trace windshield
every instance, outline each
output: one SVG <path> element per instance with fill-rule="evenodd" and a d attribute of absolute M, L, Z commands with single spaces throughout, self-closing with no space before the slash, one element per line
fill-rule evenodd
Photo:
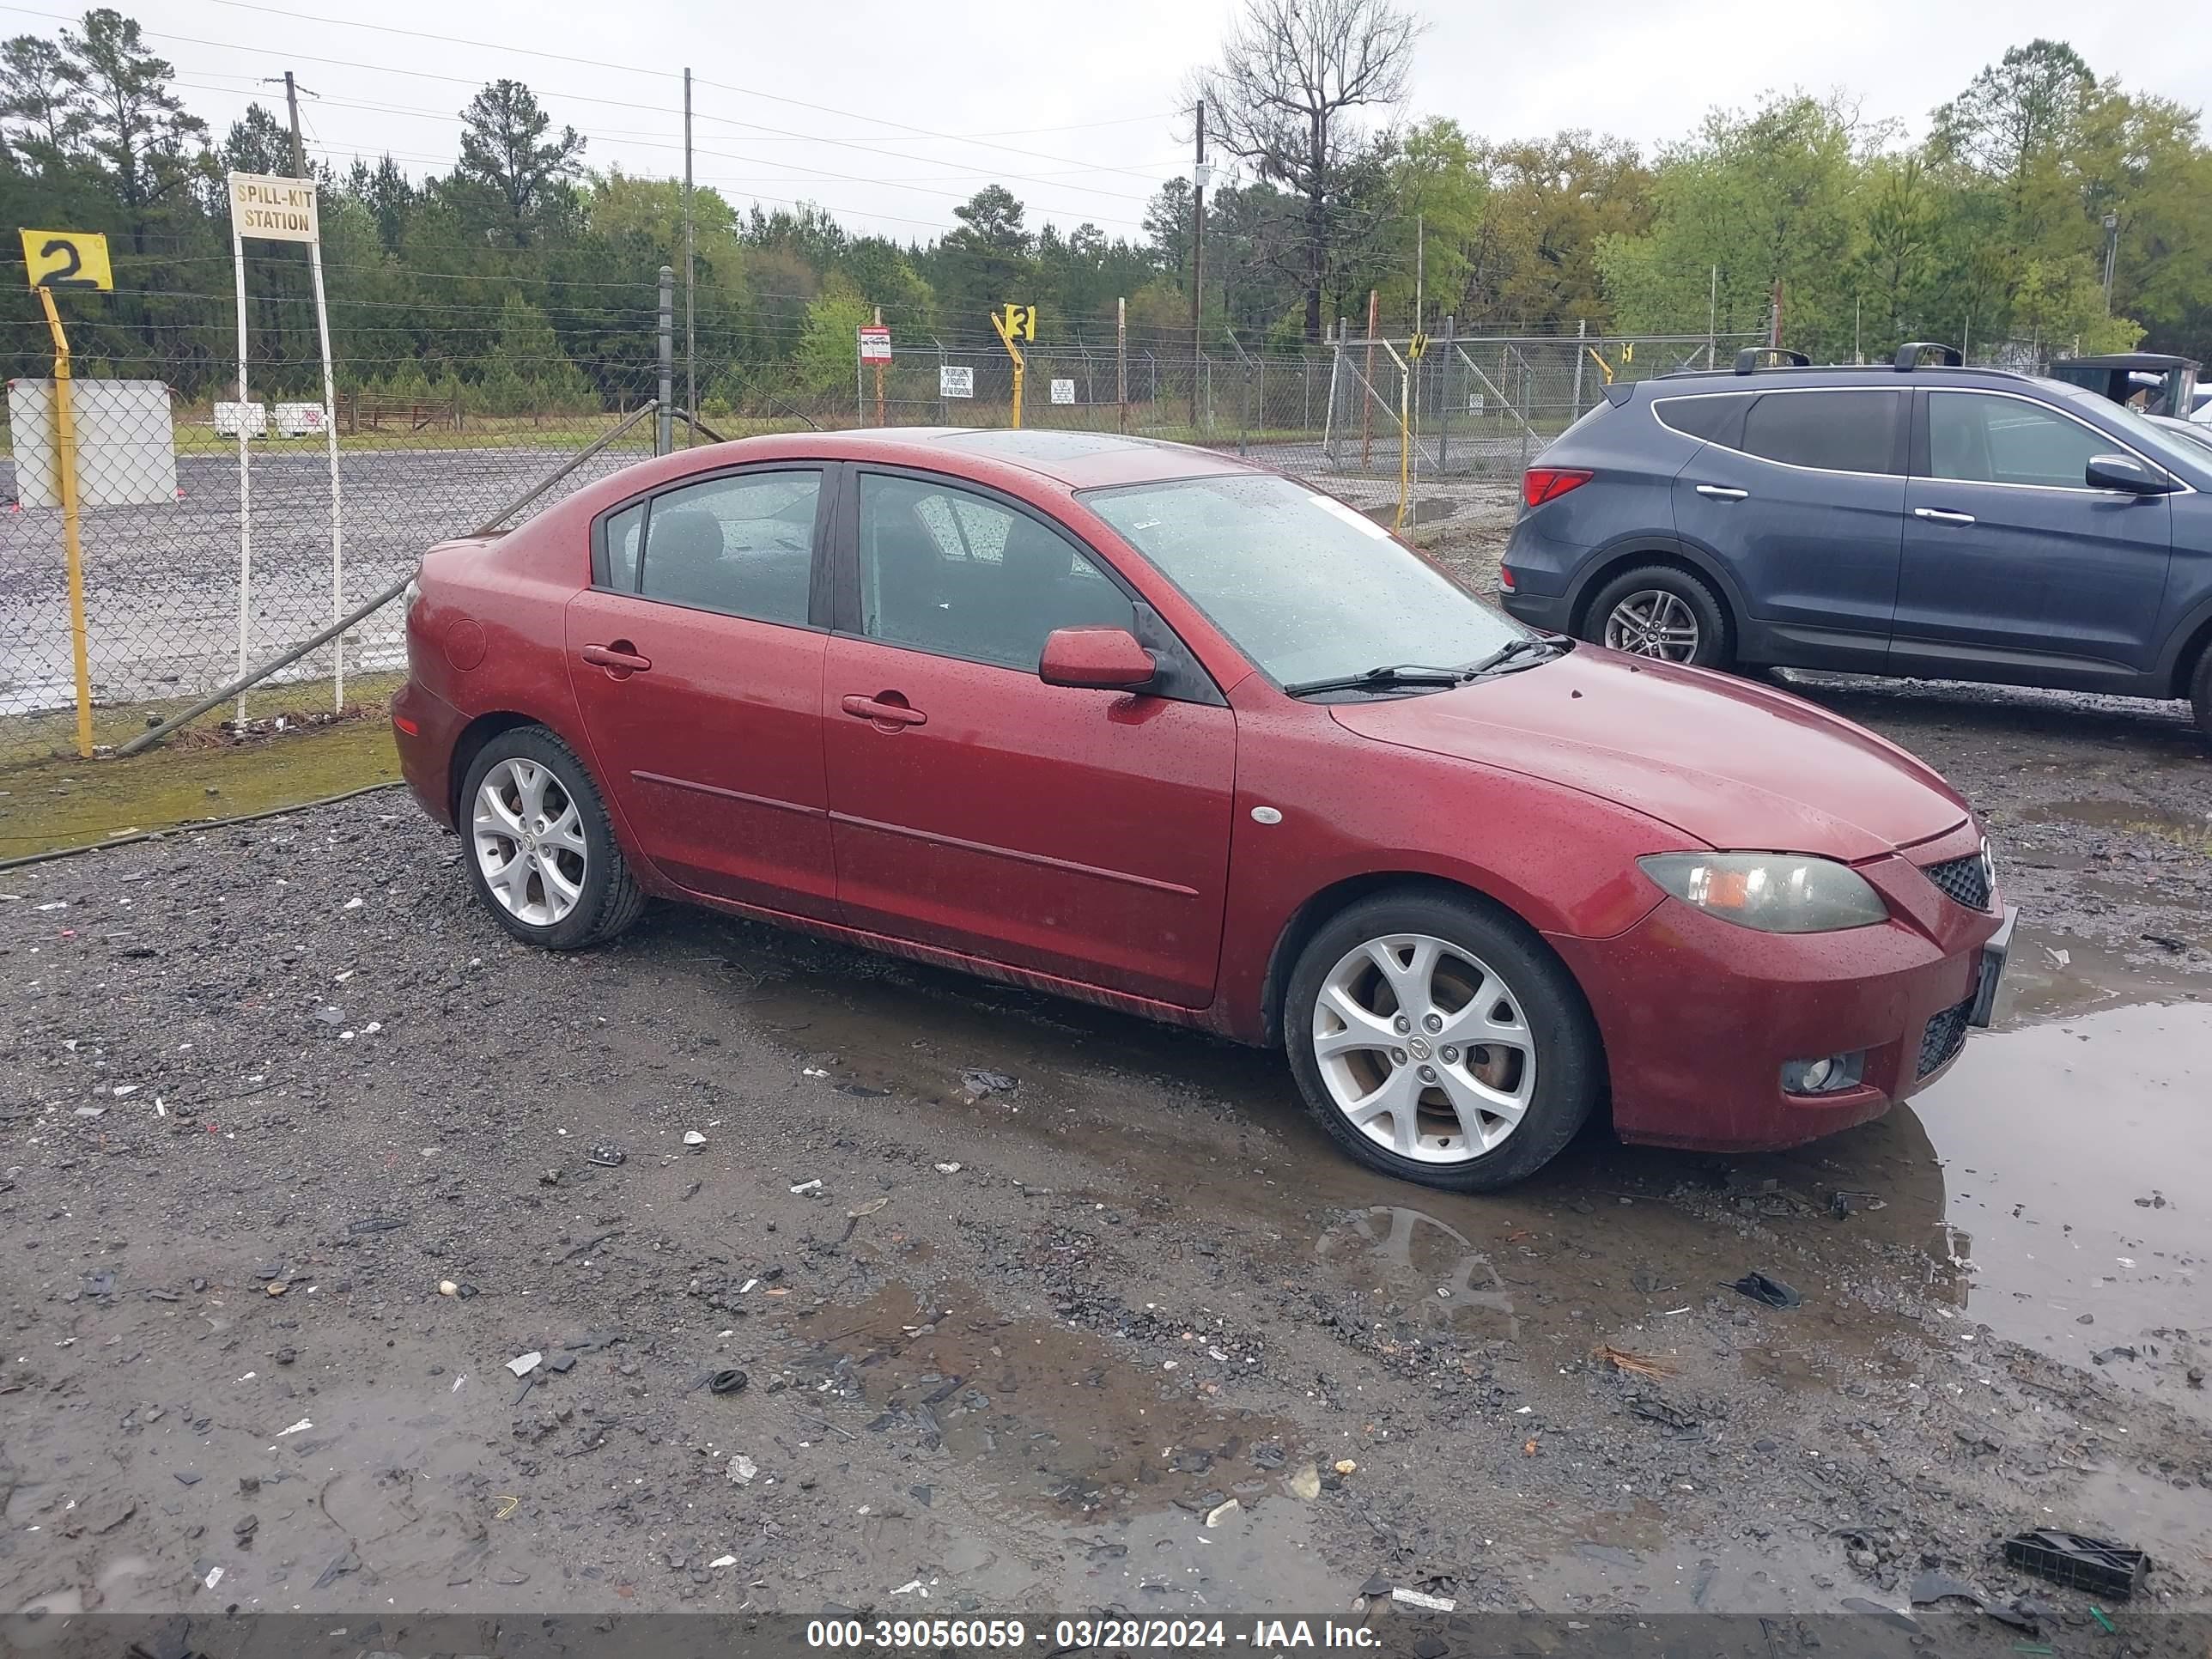
<path fill-rule="evenodd" d="M 1083 501 L 1173 582 L 1271 679 L 1279 686 L 1360 674 L 1378 665 L 1411 664 L 1458 667 L 1480 661 L 1529 631 L 1474 599 L 1365 517 L 1328 495 L 1279 476 L 1241 474 L 1170 481 L 1087 493 Z"/>

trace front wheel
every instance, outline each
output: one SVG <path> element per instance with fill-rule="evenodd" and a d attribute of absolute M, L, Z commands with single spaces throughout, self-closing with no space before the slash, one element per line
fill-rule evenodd
<path fill-rule="evenodd" d="M 1291 978 L 1283 1021 L 1292 1070 L 1309 1107 L 1337 1144 L 1370 1168 L 1401 1178 L 1459 1192 L 1495 1189 L 1530 1176 L 1564 1148 L 1589 1115 L 1602 1085 L 1602 1060 L 1594 1024 L 1572 976 L 1525 928 L 1482 905 L 1453 894 L 1410 891 L 1380 896 L 1356 903 L 1324 925 L 1304 949 Z"/>
<path fill-rule="evenodd" d="M 515 938 L 545 948 L 566 951 L 598 944 L 629 927 L 642 908 L 643 896 L 616 841 L 600 793 L 580 759 L 557 736 L 542 726 L 520 726 L 495 735 L 476 757 L 463 784 L 459 826 L 465 842 L 465 863 L 471 886 L 493 916 Z"/>

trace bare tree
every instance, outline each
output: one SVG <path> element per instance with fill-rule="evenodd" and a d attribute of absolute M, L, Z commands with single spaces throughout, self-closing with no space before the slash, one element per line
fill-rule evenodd
<path fill-rule="evenodd" d="M 1364 135 L 1349 112 L 1369 107 L 1392 108 L 1404 97 L 1415 42 L 1423 27 L 1413 15 L 1386 0 L 1246 0 L 1224 40 L 1218 67 L 1198 73 L 1193 92 L 1207 101 L 1209 124 L 1224 149 L 1253 167 L 1261 180 L 1279 185 L 1304 201 L 1305 335 L 1318 340 L 1339 179 Z"/>

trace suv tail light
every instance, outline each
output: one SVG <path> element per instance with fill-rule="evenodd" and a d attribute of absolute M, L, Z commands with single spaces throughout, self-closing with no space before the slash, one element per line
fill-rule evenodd
<path fill-rule="evenodd" d="M 1532 508 L 1556 499 L 1589 481 L 1594 475 L 1590 470 L 1532 467 L 1524 473 L 1522 493 L 1525 505 Z"/>

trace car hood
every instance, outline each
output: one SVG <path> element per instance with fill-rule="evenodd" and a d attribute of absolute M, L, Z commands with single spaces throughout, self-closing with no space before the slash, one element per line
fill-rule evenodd
<path fill-rule="evenodd" d="M 1361 737 L 1547 779 L 1632 808 L 1719 849 L 1805 852 L 1852 862 L 1948 832 L 1968 815 L 1966 804 L 1934 770 L 1887 740 L 1784 692 L 1708 672 L 1656 663 L 1584 645 L 1545 665 L 1437 693 L 1329 706 L 1337 722 Z"/>

